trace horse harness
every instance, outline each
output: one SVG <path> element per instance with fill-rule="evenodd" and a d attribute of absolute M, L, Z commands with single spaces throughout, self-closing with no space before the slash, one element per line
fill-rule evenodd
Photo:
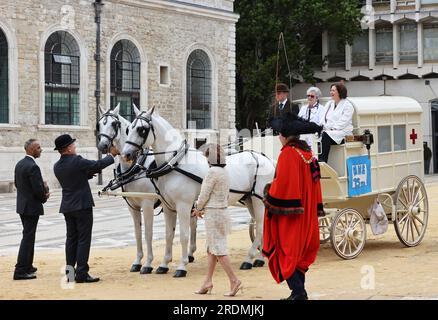
<path fill-rule="evenodd" d="M 113 145 L 113 141 L 117 136 L 121 127 L 121 123 L 118 116 L 109 112 L 105 112 L 107 113 L 103 114 L 96 124 L 96 133 L 99 132 L 96 137 L 100 138 L 101 136 L 105 137 L 109 140 L 111 145 Z M 113 137 L 103 133 L 100 133 L 99 126 L 100 121 L 103 119 L 103 123 L 105 126 L 107 122 L 109 117 L 110 117 L 116 120 L 111 124 L 115 133 Z"/>
<path fill-rule="evenodd" d="M 138 134 L 143 140 L 141 144 L 137 144 L 128 140 L 125 143 L 132 145 L 141 150 L 144 143 L 145 143 L 149 133 L 149 131 L 152 131 L 155 140 L 156 136 L 155 133 L 154 128 L 151 121 L 152 121 L 151 116 L 144 116 L 144 114 L 148 112 L 144 111 L 143 111 L 138 115 L 137 116 L 132 124 L 132 128 L 135 128 L 137 121 L 145 121 L 149 127 L 148 129 L 144 126 L 142 126 L 137 128 L 137 132 Z"/>

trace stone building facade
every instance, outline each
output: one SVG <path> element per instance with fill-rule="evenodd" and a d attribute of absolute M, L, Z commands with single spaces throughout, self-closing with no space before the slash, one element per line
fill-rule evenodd
<path fill-rule="evenodd" d="M 152 106 L 175 127 L 181 129 L 193 145 L 195 137 L 217 137 L 219 131 L 235 132 L 235 27 L 238 17 L 233 11 L 233 0 L 104 0 L 101 15 L 101 105 L 107 108 L 120 102 L 129 118 L 132 101 L 144 109 Z M 96 30 L 94 0 L 39 0 L 25 1 L 1 0 L 0 5 L 0 159 L 2 166 L 0 172 L 0 180 L 13 179 L 14 164 L 24 155 L 23 144 L 29 138 L 34 137 L 40 140 L 44 151 L 38 161 L 45 177 L 52 186 L 57 186 L 51 167 L 60 155 L 53 150 L 55 137 L 63 133 L 68 133 L 78 139 L 78 152 L 89 158 L 98 158 L 95 146 L 96 102 L 95 94 L 96 84 Z"/>

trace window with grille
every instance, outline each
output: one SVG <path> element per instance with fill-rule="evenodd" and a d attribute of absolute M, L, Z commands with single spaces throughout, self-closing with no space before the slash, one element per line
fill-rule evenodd
<path fill-rule="evenodd" d="M 0 123 L 9 123 L 9 110 L 8 87 L 9 89 L 8 83 L 9 79 L 8 74 L 8 45 L 6 37 L 2 30 L 0 28 Z"/>
<path fill-rule="evenodd" d="M 328 50 L 329 54 L 328 56 L 329 60 L 329 67 L 345 68 L 345 46 L 341 44 L 337 36 L 333 34 L 329 34 Z"/>
<path fill-rule="evenodd" d="M 377 65 L 382 64 L 393 64 L 393 26 L 389 23 L 385 23 L 375 27 L 377 28 L 375 29 L 376 39 L 376 53 L 375 60 Z"/>
<path fill-rule="evenodd" d="M 80 125 L 80 101 L 79 97 L 80 81 L 80 52 L 79 47 L 75 39 L 68 32 L 62 31 L 57 31 L 50 36 L 47 41 L 45 47 L 45 123 L 59 125 Z"/>
<path fill-rule="evenodd" d="M 128 120 L 131 121 L 136 117 L 132 105 L 134 104 L 140 109 L 140 71 L 141 61 L 139 52 L 136 46 L 131 41 L 123 39 L 117 42 L 114 46 L 111 52 L 111 99 L 110 103 L 113 110 L 120 103 L 120 109 L 119 113 Z"/>
<path fill-rule="evenodd" d="M 212 109 L 211 105 L 212 87 L 211 88 L 212 76 L 211 64 L 207 55 L 204 51 L 197 49 L 190 54 L 187 64 L 187 128 L 192 129 L 207 129 L 212 127 L 211 115 Z"/>
<path fill-rule="evenodd" d="M 352 65 L 355 66 L 365 66 L 369 64 L 369 39 L 368 34 L 369 36 L 368 30 L 364 30 L 360 35 L 355 38 L 352 47 Z"/>
<path fill-rule="evenodd" d="M 424 38 L 423 44 L 424 43 L 424 62 L 438 61 L 438 23 L 436 22 L 432 24 L 425 24 L 424 26 L 424 30 L 423 34 Z"/>
<path fill-rule="evenodd" d="M 417 27 L 416 23 L 409 23 L 405 24 L 401 24 L 399 30 L 400 48 L 400 62 L 416 62 L 418 53 L 417 50 Z"/>

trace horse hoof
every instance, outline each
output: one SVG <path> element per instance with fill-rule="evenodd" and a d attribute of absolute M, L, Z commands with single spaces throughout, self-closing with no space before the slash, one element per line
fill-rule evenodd
<path fill-rule="evenodd" d="M 243 262 L 240 267 L 240 270 L 248 270 L 252 269 L 252 264 L 247 262 Z"/>
<path fill-rule="evenodd" d="M 142 266 L 141 265 L 133 264 L 131 267 L 130 272 L 138 272 L 140 271 Z"/>
<path fill-rule="evenodd" d="M 256 259 L 253 264 L 253 267 L 263 267 L 265 263 L 263 260 L 258 260 Z"/>
<path fill-rule="evenodd" d="M 185 270 L 176 270 L 176 271 L 173 277 L 178 278 L 182 277 L 186 277 L 187 271 Z"/>
<path fill-rule="evenodd" d="M 140 273 L 141 274 L 151 274 L 153 269 L 152 267 L 142 267 Z"/>
<path fill-rule="evenodd" d="M 189 263 L 193 263 L 195 259 L 193 256 L 188 256 L 188 259 Z"/>
<path fill-rule="evenodd" d="M 169 270 L 169 268 L 163 267 L 160 266 L 156 271 L 156 274 L 166 274 Z"/>

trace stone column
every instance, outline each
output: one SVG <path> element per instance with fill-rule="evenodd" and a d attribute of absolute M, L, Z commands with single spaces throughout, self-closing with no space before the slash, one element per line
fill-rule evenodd
<path fill-rule="evenodd" d="M 424 52 L 423 45 L 423 25 L 420 21 L 417 25 L 417 48 L 418 66 L 420 69 L 423 65 L 423 50 Z"/>
<path fill-rule="evenodd" d="M 397 24 L 393 24 L 393 68 L 396 69 L 398 68 L 399 64 L 399 50 L 400 46 L 399 39 L 399 28 Z"/>
<path fill-rule="evenodd" d="M 375 68 L 375 64 L 376 58 L 375 60 L 376 52 L 376 39 L 375 30 L 374 28 L 370 28 L 369 31 L 369 69 L 372 70 Z"/>

